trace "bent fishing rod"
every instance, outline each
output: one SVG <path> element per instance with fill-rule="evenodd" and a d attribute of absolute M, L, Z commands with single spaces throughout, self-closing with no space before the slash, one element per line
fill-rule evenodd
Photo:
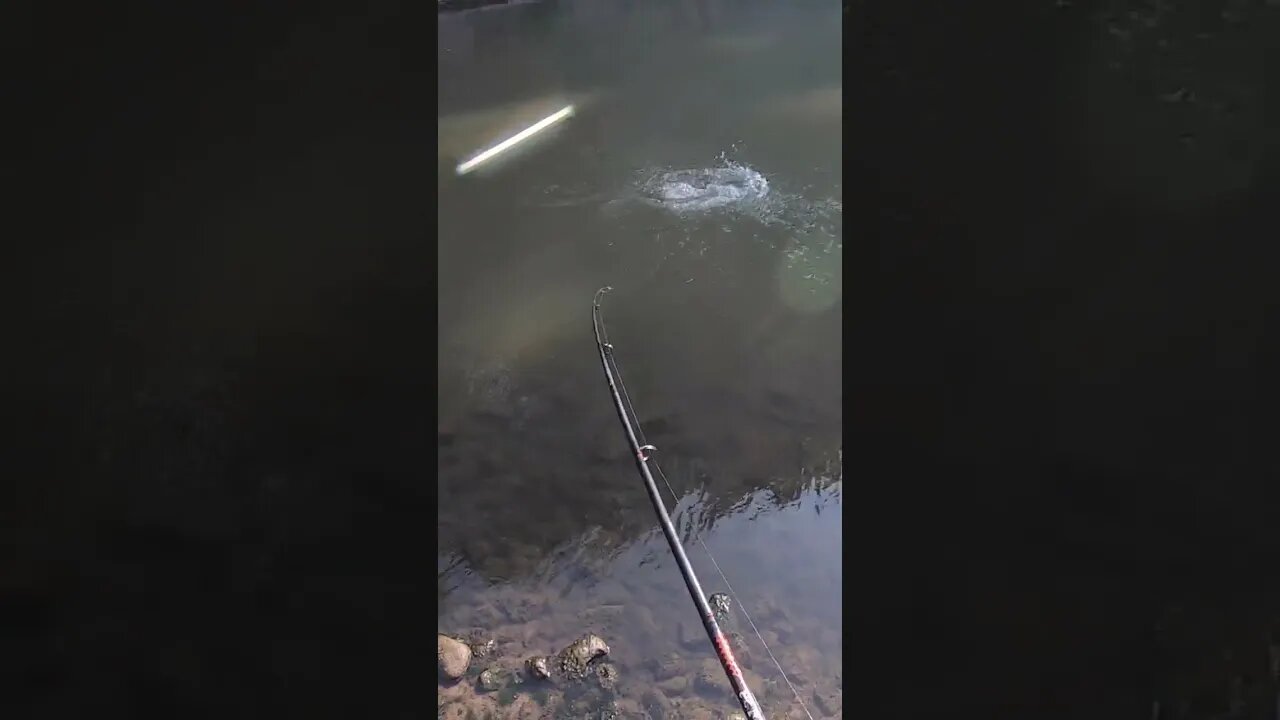
<path fill-rule="evenodd" d="M 749 688 L 730 646 L 713 613 L 676 531 L 648 465 L 651 451 L 657 449 L 651 445 L 640 446 L 636 431 L 626 410 L 619 389 L 620 381 L 616 376 L 612 362 L 613 346 L 606 341 L 600 311 L 601 297 L 613 288 L 605 287 L 597 291 L 593 303 L 592 315 L 595 337 L 606 378 L 616 410 L 624 429 L 636 463 L 668 544 L 676 560 L 690 595 L 699 613 L 705 630 L 743 710 L 749 720 L 767 720 L 753 693 Z"/>

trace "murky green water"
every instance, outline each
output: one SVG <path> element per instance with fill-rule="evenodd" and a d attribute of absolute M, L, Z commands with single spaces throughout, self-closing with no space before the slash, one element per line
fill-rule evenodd
<path fill-rule="evenodd" d="M 840 666 L 841 366 L 841 11 L 835 3 L 710 3 L 702 16 L 691 4 L 539 3 L 441 17 L 439 116 L 439 443 L 440 632 L 480 630 L 496 635 L 502 663 L 555 652 L 585 631 L 597 632 L 611 644 L 624 709 L 667 704 L 678 714 L 733 710 L 726 682 L 661 685 L 672 674 L 694 678 L 713 657 L 665 544 L 613 411 L 591 337 L 590 302 L 595 289 L 611 284 L 605 318 L 636 410 L 681 503 L 674 513 L 708 593 L 726 589 L 697 540 L 705 541 L 814 717 L 839 713 Z M 756 202 L 683 214 L 646 202 L 638 188 L 660 170 L 747 167 L 766 177 L 770 192 Z M 453 168 L 474 153 L 570 103 L 577 112 L 566 121 L 464 177 Z M 748 627 L 749 667 L 766 707 L 781 715 L 800 707 Z M 493 700 L 489 708 L 532 713 L 524 701 L 506 705 Z M 451 688 L 445 697 L 472 697 L 469 689 Z"/>

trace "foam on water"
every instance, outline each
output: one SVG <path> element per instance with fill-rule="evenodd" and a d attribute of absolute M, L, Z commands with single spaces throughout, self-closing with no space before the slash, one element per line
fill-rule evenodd
<path fill-rule="evenodd" d="M 761 173 L 747 166 L 730 162 L 718 167 L 699 169 L 687 169 L 662 171 L 652 174 L 640 187 L 641 194 L 649 203 L 680 214 L 701 212 L 733 206 L 748 206 L 763 200 L 769 193 L 769 182 Z"/>
<path fill-rule="evenodd" d="M 722 155 L 717 166 L 697 169 L 649 169 L 639 173 L 631 190 L 606 204 L 609 214 L 615 216 L 636 205 L 634 199 L 637 194 L 641 205 L 662 209 L 682 219 L 701 217 L 730 216 L 796 232 L 839 236 L 842 207 L 838 200 L 830 199 L 813 200 L 803 195 L 779 189 L 761 172 L 747 165 L 727 159 Z"/>

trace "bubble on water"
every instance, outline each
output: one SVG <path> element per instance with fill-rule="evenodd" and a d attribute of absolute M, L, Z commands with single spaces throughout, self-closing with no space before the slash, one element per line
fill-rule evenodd
<path fill-rule="evenodd" d="M 819 236 L 808 236 L 781 253 L 777 276 L 779 297 L 787 306 L 799 312 L 816 313 L 834 306 L 842 297 L 842 244 L 832 242 Z"/>

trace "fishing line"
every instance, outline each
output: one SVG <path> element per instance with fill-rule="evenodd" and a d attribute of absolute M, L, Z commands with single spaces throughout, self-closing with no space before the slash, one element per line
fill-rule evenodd
<path fill-rule="evenodd" d="M 601 299 L 612 287 L 605 287 L 597 291 L 593 303 L 593 321 L 598 347 L 617 409 L 636 456 L 637 465 L 651 488 L 651 496 L 669 543 L 696 603 L 703 616 L 703 622 L 720 656 L 722 664 L 749 718 L 764 716 L 752 714 L 760 708 L 743 680 L 730 652 L 727 661 L 722 648 L 723 636 L 709 608 L 672 526 L 670 520 L 653 483 L 649 468 L 655 469 L 677 507 L 680 500 L 662 469 L 651 456 L 658 448 L 647 443 L 631 400 L 627 392 L 605 329 L 601 308 Z M 694 534 L 698 544 L 707 556 L 775 667 L 809 719 L 814 719 L 800 694 L 773 653 L 716 559 L 699 534 Z"/>

